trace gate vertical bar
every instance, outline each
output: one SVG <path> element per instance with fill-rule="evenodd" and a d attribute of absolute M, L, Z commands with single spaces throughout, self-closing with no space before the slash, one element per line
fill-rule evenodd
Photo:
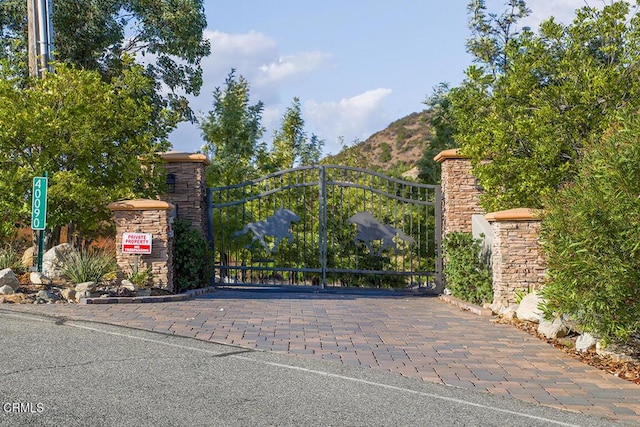
<path fill-rule="evenodd" d="M 435 270 L 436 292 L 441 294 L 444 290 L 443 273 L 442 243 L 442 206 L 443 202 L 442 197 L 441 187 L 438 186 L 434 189 L 435 193 L 435 225 L 434 229 L 435 237 Z"/>
<path fill-rule="evenodd" d="M 319 201 L 319 245 L 321 272 L 321 289 L 326 289 L 327 251 L 327 220 L 326 199 L 327 195 L 326 190 L 326 170 L 325 166 L 319 166 L 319 196 L 318 194 Z"/>
<path fill-rule="evenodd" d="M 209 279 L 209 285 L 214 287 L 215 283 L 215 271 L 216 273 L 215 264 L 215 256 L 216 258 L 215 249 L 214 235 L 213 214 L 213 192 L 211 188 L 207 188 L 206 195 L 206 212 L 207 238 L 211 252 L 210 256 L 214 257 L 213 258 L 212 262 L 214 266 L 212 269 L 212 275 Z"/>

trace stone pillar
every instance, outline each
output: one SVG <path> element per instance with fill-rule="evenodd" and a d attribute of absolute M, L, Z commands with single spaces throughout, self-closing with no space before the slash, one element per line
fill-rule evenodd
<path fill-rule="evenodd" d="M 150 233 L 152 237 L 152 253 L 148 255 L 139 255 L 139 262 L 138 269 L 145 269 L 151 266 L 154 286 L 172 291 L 174 291 L 173 239 L 168 232 L 170 230 L 171 214 L 174 209 L 173 205 L 164 201 L 143 199 L 128 200 L 112 203 L 107 207 L 114 213 L 116 228 L 116 255 L 119 271 L 124 275 L 132 274 L 135 255 L 122 253 L 122 235 L 126 232 Z"/>
<path fill-rule="evenodd" d="M 442 165 L 441 182 L 443 201 L 443 236 L 453 232 L 472 233 L 472 215 L 483 215 L 487 213 L 480 207 L 479 198 L 481 192 L 476 185 L 476 181 L 471 172 L 472 168 L 470 160 L 460 155 L 457 149 L 449 149 L 441 152 L 433 159 Z"/>
<path fill-rule="evenodd" d="M 492 251 L 493 287 L 494 294 L 493 308 L 498 309 L 516 303 L 516 291 L 529 292 L 541 288 L 544 283 L 546 270 L 546 262 L 542 254 L 539 242 L 541 222 L 535 210 L 522 208 L 490 213 L 486 215 L 486 219 L 491 223 L 493 234 Z"/>
<path fill-rule="evenodd" d="M 193 227 L 202 232 L 203 237 L 206 237 L 207 229 L 207 219 L 205 169 L 210 163 L 204 154 L 194 154 L 174 151 L 161 154 L 162 158 L 166 161 L 166 167 L 167 175 L 171 174 L 175 184 L 172 192 L 161 195 L 160 199 L 173 204 L 176 208 L 178 218 L 190 221 Z"/>

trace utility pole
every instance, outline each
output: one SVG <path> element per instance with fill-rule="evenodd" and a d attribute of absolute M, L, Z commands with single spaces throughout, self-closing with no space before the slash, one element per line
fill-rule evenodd
<path fill-rule="evenodd" d="M 29 75 L 41 77 L 43 72 L 49 69 L 49 62 L 52 56 L 52 43 L 53 37 L 52 14 L 52 0 L 26 0 L 27 4 L 28 34 L 28 43 Z"/>

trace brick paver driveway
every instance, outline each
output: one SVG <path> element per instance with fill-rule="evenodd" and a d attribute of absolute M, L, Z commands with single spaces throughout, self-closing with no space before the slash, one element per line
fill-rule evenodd
<path fill-rule="evenodd" d="M 295 293 L 222 290 L 190 301 L 152 304 L 72 305 L 3 305 L 3 309 L 103 322 L 256 349 L 300 355 L 395 372 L 405 376 L 495 394 L 597 416 L 640 424 L 640 386 L 620 379 L 584 364 L 561 351 L 509 325 L 493 324 L 488 317 L 481 317 L 461 310 L 432 297 L 393 296 L 374 294 Z"/>

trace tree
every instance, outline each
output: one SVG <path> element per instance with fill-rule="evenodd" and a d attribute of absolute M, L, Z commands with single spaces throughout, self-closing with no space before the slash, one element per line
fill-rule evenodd
<path fill-rule="evenodd" d="M 262 101 L 250 106 L 249 83 L 241 76 L 237 78 L 233 69 L 226 78 L 224 90 L 218 87 L 213 91 L 213 108 L 201 122 L 200 126 L 203 137 L 206 142 L 206 151 L 212 158 L 211 164 L 207 169 L 207 183 L 211 186 L 224 186 L 241 182 L 255 175 L 255 165 L 258 148 L 258 141 L 264 133 L 264 129 L 261 124 L 263 105 Z"/>
<path fill-rule="evenodd" d="M 455 130 L 451 108 L 451 103 L 447 96 L 450 89 L 449 85 L 443 82 L 435 88 L 433 94 L 424 102 L 428 107 L 429 112 L 425 119 L 429 122 L 433 130 L 433 134 L 429 138 L 427 147 L 418 163 L 419 171 L 419 179 L 423 182 L 431 184 L 439 184 L 441 179 L 441 171 L 440 164 L 434 161 L 434 157 L 441 151 L 456 147 L 456 144 L 453 138 L 453 134 Z"/>
<path fill-rule="evenodd" d="M 129 67 L 129 58 L 136 54 L 146 65 L 146 74 L 158 83 L 155 89 L 158 116 L 167 104 L 182 118 L 193 118 L 186 99 L 180 92 L 198 94 L 202 82 L 201 59 L 210 53 L 210 43 L 202 37 L 206 22 L 202 0 L 149 1 L 145 0 L 56 0 L 53 15 L 55 59 L 83 68 L 99 71 L 107 82 Z M 0 5 L 0 59 L 7 59 L 13 73 L 24 82 L 28 73 L 27 48 L 26 2 L 22 0 L 4 0 Z M 170 90 L 165 100 L 162 96 L 160 83 Z"/>
<path fill-rule="evenodd" d="M 154 83 L 146 76 L 142 67 L 131 64 L 117 77 L 106 84 L 97 72 L 76 70 L 58 63 L 55 73 L 47 73 L 44 78 L 32 81 L 27 89 L 21 89 L 14 79 L 0 79 L 0 198 L 1 222 L 5 231 L 16 223 L 28 223 L 32 178 L 45 172 L 49 172 L 48 230 L 73 223 L 81 237 L 90 239 L 99 235 L 104 222 L 112 218 L 107 206 L 109 202 L 141 196 L 154 197 L 160 192 L 163 178 L 161 168 L 152 166 L 158 161 L 156 153 L 167 149 L 169 144 L 157 141 L 157 132 L 150 118 L 154 111 L 151 99 Z"/>
<path fill-rule="evenodd" d="M 313 133 L 310 139 L 304 129 L 304 120 L 302 117 L 300 99 L 294 96 L 291 106 L 287 108 L 282 120 L 281 128 L 274 132 L 274 138 L 272 147 L 270 152 L 263 161 L 263 170 L 267 172 L 273 172 L 278 170 L 291 168 L 297 165 L 311 165 L 319 162 L 324 141 L 320 139 Z"/>
<path fill-rule="evenodd" d="M 626 2 L 618 1 L 600 10 L 585 8 L 579 10 L 573 23 L 565 27 L 551 19 L 541 24 L 538 35 L 527 29 L 509 40 L 505 48 L 506 61 L 499 74 L 474 65 L 468 69 L 464 83 L 448 93 L 455 125 L 454 139 L 471 159 L 474 167 L 473 173 L 485 190 L 481 203 L 488 211 L 524 206 L 541 207 L 547 197 L 551 197 L 564 182 L 571 181 L 577 170 L 584 148 L 598 142 L 603 133 L 616 117 L 621 108 L 639 105 L 640 71 L 637 66 L 640 38 L 638 18 L 634 16 L 627 22 L 629 7 Z"/>

